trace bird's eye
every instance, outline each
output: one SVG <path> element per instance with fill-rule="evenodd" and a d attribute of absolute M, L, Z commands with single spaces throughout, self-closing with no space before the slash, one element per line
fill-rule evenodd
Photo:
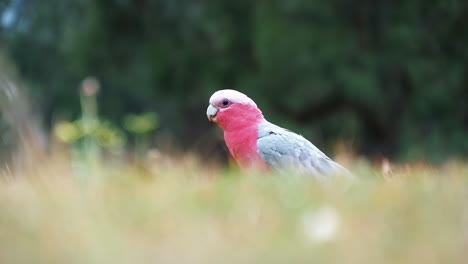
<path fill-rule="evenodd" d="M 224 108 L 225 107 L 229 106 L 231 102 L 229 100 L 225 99 L 224 98 L 221 102 L 221 104 Z"/>

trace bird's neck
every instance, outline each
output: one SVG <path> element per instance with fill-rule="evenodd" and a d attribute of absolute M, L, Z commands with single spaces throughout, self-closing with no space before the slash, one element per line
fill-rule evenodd
<path fill-rule="evenodd" d="M 257 142 L 259 133 L 257 124 L 255 124 L 250 126 L 246 126 L 235 130 L 225 131 L 224 136 L 226 144 L 231 154 L 236 160 L 242 168 L 267 168 L 267 165 L 257 152 Z"/>
<path fill-rule="evenodd" d="M 266 164 L 257 152 L 257 141 L 259 133 L 258 125 L 266 121 L 261 111 L 254 105 L 237 104 L 217 113 L 218 124 L 224 131 L 224 136 L 226 144 L 230 152 L 242 168 L 261 167 L 267 167 Z"/>

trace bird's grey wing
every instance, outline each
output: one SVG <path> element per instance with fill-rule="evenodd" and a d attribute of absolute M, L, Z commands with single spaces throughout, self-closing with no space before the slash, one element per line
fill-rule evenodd
<path fill-rule="evenodd" d="M 324 179 L 337 174 L 351 175 L 346 169 L 329 158 L 309 141 L 303 137 L 290 131 L 267 122 L 259 125 L 259 135 L 257 143 L 257 151 L 260 155 L 270 167 L 276 170 L 294 170 L 301 174 L 309 175 L 319 179 Z"/>

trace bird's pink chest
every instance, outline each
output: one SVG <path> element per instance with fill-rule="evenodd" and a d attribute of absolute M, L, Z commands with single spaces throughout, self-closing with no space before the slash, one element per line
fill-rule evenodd
<path fill-rule="evenodd" d="M 234 157 L 241 167 L 247 168 L 256 167 L 268 167 L 264 161 L 260 156 L 257 151 L 258 130 L 257 126 L 251 126 L 238 131 L 226 132 L 224 134 L 226 144 L 232 156 Z"/>

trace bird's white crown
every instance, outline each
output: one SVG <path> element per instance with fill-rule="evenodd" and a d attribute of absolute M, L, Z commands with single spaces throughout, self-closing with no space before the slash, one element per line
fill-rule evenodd
<path fill-rule="evenodd" d="M 230 89 L 223 89 L 225 90 L 220 90 L 214 93 L 210 98 L 209 103 L 213 105 L 216 105 L 218 101 L 219 102 L 224 99 L 228 99 L 229 100 L 233 103 L 237 103 L 251 105 L 256 106 L 256 103 L 250 98 L 246 95 L 238 91 Z"/>

